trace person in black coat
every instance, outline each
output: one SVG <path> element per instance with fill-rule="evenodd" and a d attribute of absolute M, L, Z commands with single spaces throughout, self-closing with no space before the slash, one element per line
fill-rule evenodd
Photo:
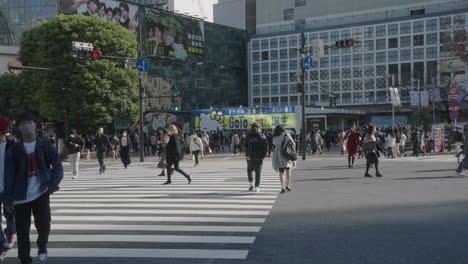
<path fill-rule="evenodd" d="M 96 146 L 96 150 L 98 159 L 100 166 L 99 174 L 100 173 L 101 174 L 105 172 L 106 168 L 104 162 L 104 153 L 105 153 L 107 149 L 112 149 L 112 146 L 108 137 L 108 136 L 103 133 L 104 129 L 103 128 L 99 128 L 98 130 L 98 134 L 96 136 L 94 140 L 94 145 Z"/>
<path fill-rule="evenodd" d="M 127 132 L 128 131 L 123 131 L 122 137 L 121 137 L 119 141 L 120 143 L 120 154 L 121 160 L 125 168 L 125 170 L 130 163 L 131 165 L 130 150 L 132 150 L 132 141 L 130 137 Z"/>
<path fill-rule="evenodd" d="M 173 171 L 171 168 L 174 166 L 174 170 L 178 172 L 187 178 L 189 185 L 192 179 L 189 175 L 179 168 L 179 163 L 183 158 L 184 154 L 181 137 L 178 135 L 178 131 L 175 125 L 170 125 L 168 130 L 170 137 L 169 141 L 166 147 L 166 152 L 167 174 L 167 180 L 163 185 L 171 184 L 171 178 Z"/>

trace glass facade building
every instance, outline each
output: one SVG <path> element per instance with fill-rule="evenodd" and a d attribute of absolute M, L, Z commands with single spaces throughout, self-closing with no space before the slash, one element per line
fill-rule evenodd
<path fill-rule="evenodd" d="M 306 72 L 306 105 L 329 104 L 329 90 L 337 95 L 337 105 L 350 107 L 383 104 L 389 104 L 389 88 L 392 84 L 392 75 L 395 79 L 395 84 L 406 88 L 401 90 L 403 103 L 409 103 L 409 91 L 416 89 L 418 80 L 422 87 L 448 84 L 449 81 L 463 85 L 466 80 L 466 65 L 446 52 L 443 42 L 454 36 L 454 28 L 468 27 L 468 7 L 460 9 L 426 14 L 416 14 L 408 12 L 408 16 L 371 20 L 361 22 L 358 18 L 353 22 L 353 17 L 340 18 L 340 21 L 347 21 L 349 23 L 332 25 L 330 19 L 325 22 L 315 24 L 327 26 L 308 29 L 300 27 L 292 31 L 284 31 L 285 26 L 277 26 L 276 34 L 270 25 L 267 30 L 257 27 L 257 34 L 252 39 L 249 45 L 249 64 L 250 68 L 249 79 L 249 103 L 253 106 L 259 105 L 266 106 L 300 105 L 300 97 L 297 91 L 297 84 L 300 78 L 302 64 L 299 53 L 300 43 L 300 32 L 305 32 L 307 49 L 311 49 L 312 40 L 321 38 L 324 42 L 325 56 L 315 63 L 312 69 Z M 334 42 L 352 38 L 356 42 L 352 48 L 336 48 Z M 264 34 L 259 34 L 263 30 Z"/>

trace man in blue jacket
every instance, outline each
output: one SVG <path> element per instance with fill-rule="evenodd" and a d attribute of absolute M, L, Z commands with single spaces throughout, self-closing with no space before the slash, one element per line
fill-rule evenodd
<path fill-rule="evenodd" d="M 10 148 L 7 152 L 5 168 L 5 184 L 3 201 L 5 209 L 11 212 L 14 206 L 17 228 L 18 250 L 18 255 L 21 264 L 32 264 L 32 259 L 30 256 L 30 243 L 31 211 L 34 217 L 35 224 L 38 234 L 37 244 L 38 248 L 38 263 L 42 264 L 46 262 L 48 256 L 47 251 L 47 245 L 50 231 L 51 213 L 49 195 L 59 189 L 59 184 L 63 177 L 63 168 L 56 149 L 48 142 L 36 136 L 36 120 L 33 114 L 27 113 L 23 113 L 18 116 L 16 123 L 22 135 L 21 140 Z"/>

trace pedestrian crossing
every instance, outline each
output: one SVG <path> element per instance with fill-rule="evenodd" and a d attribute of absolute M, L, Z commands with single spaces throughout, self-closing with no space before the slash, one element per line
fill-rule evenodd
<path fill-rule="evenodd" d="M 190 259 L 199 259 L 200 263 L 215 263 L 212 261 L 237 261 L 241 263 L 246 259 L 248 252 L 274 204 L 280 188 L 278 178 L 269 165 L 264 164 L 260 193 L 248 192 L 248 185 L 245 161 L 234 160 L 230 161 L 207 161 L 195 169 L 190 161 L 183 162 L 182 167 L 193 179 L 192 184 L 187 184 L 187 180 L 176 172 L 170 185 L 161 185 L 167 178 L 155 176 L 161 171 L 154 166 L 135 164 L 125 170 L 116 164 L 110 166 L 104 175 L 96 174 L 97 169 L 81 170 L 78 180 L 72 180 L 70 173 L 66 172 L 60 191 L 51 196 L 52 230 L 49 240 L 49 255 L 51 263 L 56 258 L 71 263 L 72 259 L 83 258 L 82 263 L 107 263 L 110 259 L 121 258 L 120 263 L 132 263 L 136 259 L 144 259 L 143 263 L 164 263 L 165 258 L 172 263 L 183 263 Z M 36 233 L 33 226 L 31 241 L 35 241 Z M 17 253 L 13 249 L 9 256 L 15 257 Z"/>

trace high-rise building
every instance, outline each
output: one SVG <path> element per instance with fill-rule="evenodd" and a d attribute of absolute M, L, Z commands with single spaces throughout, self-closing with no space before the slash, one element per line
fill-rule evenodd
<path fill-rule="evenodd" d="M 311 49 L 313 40 L 319 39 L 324 42 L 324 56 L 315 62 L 311 70 L 306 71 L 305 81 L 307 114 L 307 119 L 320 119 L 321 127 L 343 127 L 347 123 L 372 120 L 382 125 L 392 122 L 389 89 L 394 78 L 395 85 L 400 87 L 401 97 L 403 107 L 397 109 L 396 117 L 397 123 L 410 123 L 409 114 L 413 111 L 409 107 L 411 91 L 423 91 L 431 92 L 440 86 L 442 95 L 449 83 L 460 86 L 463 92 L 467 82 L 467 66 L 449 54 L 445 48 L 446 40 L 452 38 L 455 30 L 468 27 L 468 2 L 463 0 L 440 0 L 388 1 L 384 0 L 366 1 L 329 0 L 323 1 L 301 0 L 257 0 L 257 21 L 256 32 L 252 37 L 249 47 L 249 97 L 250 105 L 272 106 L 299 105 L 301 97 L 297 90 L 297 85 L 300 78 L 302 65 L 299 52 L 301 32 L 305 33 L 307 49 Z M 317 108 L 311 106 L 328 106 L 331 92 L 335 95 L 339 109 Z M 335 41 L 353 39 L 355 46 L 346 48 L 335 48 Z M 440 121 L 447 121 L 447 115 L 440 116 L 437 110 Z"/>
<path fill-rule="evenodd" d="M 215 4 L 213 8 L 214 16 L 214 22 L 220 24 L 246 30 L 251 33 L 255 32 L 256 24 L 256 0 L 219 0 L 217 4 Z"/>
<path fill-rule="evenodd" d="M 217 0 L 168 0 L 169 2 L 168 7 L 169 5 L 169 10 L 178 13 L 196 17 L 201 18 L 209 22 L 213 22 L 213 5 L 219 1 Z"/>

